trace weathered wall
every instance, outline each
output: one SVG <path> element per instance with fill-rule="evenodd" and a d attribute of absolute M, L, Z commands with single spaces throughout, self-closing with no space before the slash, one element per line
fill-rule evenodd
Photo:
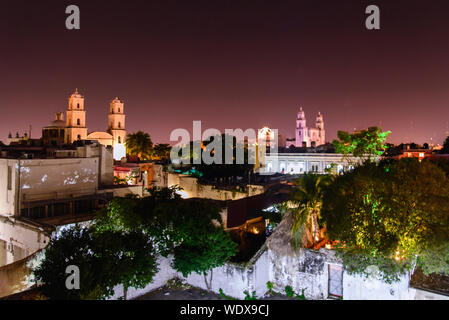
<path fill-rule="evenodd" d="M 449 300 L 449 296 L 447 296 L 419 289 L 411 288 L 409 289 L 410 293 L 410 299 L 419 300 Z"/>
<path fill-rule="evenodd" d="M 129 185 L 129 186 L 120 187 L 116 187 L 109 189 L 104 189 L 101 191 L 106 192 L 113 192 L 113 196 L 116 197 L 123 197 L 127 195 L 128 194 L 132 194 L 140 196 L 142 196 L 143 188 L 143 187 L 138 185 L 134 186 L 133 185 Z"/>
<path fill-rule="evenodd" d="M 21 192 L 21 197 L 27 200 L 39 200 L 59 198 L 65 198 L 71 195 L 76 196 L 90 194 L 94 194 L 98 188 L 98 158 L 70 158 L 68 159 L 47 159 L 25 160 L 21 160 L 20 170 L 21 174 L 20 178 Z"/>
<path fill-rule="evenodd" d="M 127 299 L 133 299 L 146 293 L 150 292 L 159 288 L 165 285 L 168 280 L 178 277 L 178 273 L 171 267 L 171 263 L 173 258 L 172 256 L 165 258 L 159 255 L 158 262 L 158 266 L 159 270 L 157 274 L 154 278 L 152 283 L 148 284 L 145 288 L 140 289 L 132 288 L 128 288 L 127 293 Z M 123 285 L 115 286 L 115 295 L 108 300 L 116 300 L 122 298 L 124 295 Z"/>
<path fill-rule="evenodd" d="M 175 278 L 183 280 L 189 285 L 207 290 L 209 290 L 208 286 L 210 283 L 210 290 L 218 294 L 221 288 L 226 295 L 244 300 L 245 295 L 244 291 L 252 292 L 256 290 L 256 294 L 259 298 L 267 292 L 266 284 L 266 280 L 268 268 L 266 250 L 263 248 L 246 266 L 230 263 L 228 263 L 223 266 L 215 268 L 207 273 L 206 280 L 204 276 L 194 273 L 190 274 L 188 277 L 184 277 L 172 268 L 171 264 L 173 257 L 169 256 L 168 258 L 158 257 L 159 270 L 152 283 L 141 289 L 129 288 L 127 292 L 127 299 L 132 299 L 161 287 L 165 285 L 168 280 Z M 120 285 L 115 288 L 115 295 L 109 299 L 113 300 L 123 297 L 123 286 Z"/>
<path fill-rule="evenodd" d="M 1 248 L 0 251 L 6 250 L 4 254 L 2 252 L 1 256 L 5 256 L 5 258 L 0 260 L 0 266 L 14 262 L 34 253 L 35 252 L 45 247 L 48 243 L 50 238 L 46 231 L 36 226 L 30 225 L 19 220 L 0 216 L 0 239 L 6 243 L 12 245 L 14 250 L 12 251 Z"/>
<path fill-rule="evenodd" d="M 271 267 L 270 272 L 267 276 L 268 280 L 272 282 L 274 286 L 274 291 L 280 292 L 284 292 L 286 286 L 291 286 L 296 293 L 301 293 L 304 288 L 304 293 L 307 299 L 323 299 L 327 298 L 327 265 L 325 256 L 319 253 L 306 250 L 302 250 L 302 254 L 295 256 L 290 256 L 286 255 L 282 256 L 271 250 L 268 250 L 269 263 Z"/>
<path fill-rule="evenodd" d="M 265 190 L 263 186 L 253 185 L 248 185 L 246 191 L 235 191 L 219 189 L 216 188 L 212 185 L 205 185 L 198 183 L 197 178 L 181 174 L 167 173 L 163 173 L 167 175 L 167 179 L 157 178 L 162 181 L 167 181 L 167 187 L 171 187 L 177 185 L 183 188 L 181 192 L 185 198 L 204 198 L 216 200 L 236 200 L 263 193 Z"/>
<path fill-rule="evenodd" d="M 343 296 L 345 300 L 406 300 L 413 299 L 409 290 L 409 280 L 410 278 L 408 274 L 401 277 L 399 281 L 390 284 L 372 277 L 367 279 L 367 278 L 361 275 L 351 275 L 345 272 L 343 275 Z"/>
<path fill-rule="evenodd" d="M 33 268 L 37 265 L 44 255 L 41 249 L 32 255 L 27 257 L 26 258 L 4 266 L 0 267 L 0 298 L 6 296 L 26 290 L 30 288 L 34 283 L 32 280 L 31 272 Z"/>
<path fill-rule="evenodd" d="M 15 204 L 17 200 L 15 196 L 16 192 L 17 185 L 16 176 L 15 171 L 16 173 L 17 160 L 5 159 L 0 159 L 0 215 L 9 216 L 14 215 L 15 211 Z M 8 188 L 8 167 L 10 167 L 11 176 L 10 179 L 10 188 Z"/>

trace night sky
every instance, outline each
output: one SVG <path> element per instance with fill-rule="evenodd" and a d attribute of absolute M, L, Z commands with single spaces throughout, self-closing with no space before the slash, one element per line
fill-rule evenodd
<path fill-rule="evenodd" d="M 295 118 L 300 105 L 304 107 L 309 126 L 313 124 L 317 111 L 323 112 L 328 142 L 336 137 L 337 130 L 352 130 L 377 125 L 392 131 L 390 142 L 442 143 L 449 130 L 449 1 L 399 1 L 322 0 L 294 1 L 138 1 L 46 1 L 0 0 L 0 139 L 5 142 L 8 132 L 25 132 L 32 125 L 32 137 L 40 138 L 42 128 L 54 119 L 54 112 L 67 110 L 67 98 L 77 88 L 85 97 L 88 131 L 106 131 L 110 100 L 117 96 L 125 102 L 127 132 L 141 130 L 149 132 L 154 142 L 169 142 L 170 132 L 176 128 L 192 129 L 192 120 L 201 120 L 204 128 L 259 128 L 265 125 L 278 129 L 287 136 L 294 136 Z M 370 4 L 379 5 L 381 12 L 381 31 L 370 31 L 365 28 L 365 7 Z M 81 13 L 81 30 L 67 30 L 65 8 L 71 4 L 79 5 Z"/>

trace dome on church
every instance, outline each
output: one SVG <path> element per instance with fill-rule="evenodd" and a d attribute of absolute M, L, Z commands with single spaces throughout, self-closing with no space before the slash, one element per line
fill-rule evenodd
<path fill-rule="evenodd" d="M 64 121 L 64 117 L 62 112 L 58 112 L 60 113 L 56 113 L 56 119 L 54 120 L 46 127 L 44 128 L 65 128 L 66 126 L 66 122 Z"/>
<path fill-rule="evenodd" d="M 59 120 L 55 120 L 51 122 L 50 126 L 54 127 L 58 127 L 62 128 L 66 127 L 66 125 L 65 121 Z"/>

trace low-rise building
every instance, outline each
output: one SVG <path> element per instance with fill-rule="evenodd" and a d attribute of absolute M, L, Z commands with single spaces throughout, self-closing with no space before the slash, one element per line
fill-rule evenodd
<path fill-rule="evenodd" d="M 325 174 L 328 170 L 340 173 L 345 170 L 349 170 L 354 167 L 354 165 L 360 161 L 359 158 L 353 157 L 352 156 L 346 157 L 342 154 L 332 153 L 291 153 L 285 152 L 283 153 L 276 153 L 266 154 L 264 158 L 264 169 L 267 174 L 273 173 L 290 174 L 302 174 L 311 172 L 321 174 Z"/>

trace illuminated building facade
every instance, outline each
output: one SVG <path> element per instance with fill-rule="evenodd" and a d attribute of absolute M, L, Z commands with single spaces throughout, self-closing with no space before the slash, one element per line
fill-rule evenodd
<path fill-rule="evenodd" d="M 319 111 L 315 122 L 315 127 L 311 128 L 307 127 L 306 122 L 305 114 L 301 106 L 300 110 L 297 114 L 295 135 L 294 146 L 297 147 L 314 147 L 325 144 L 325 135 L 324 122 L 322 114 Z M 287 147 L 293 144 L 292 140 L 287 141 Z"/>

